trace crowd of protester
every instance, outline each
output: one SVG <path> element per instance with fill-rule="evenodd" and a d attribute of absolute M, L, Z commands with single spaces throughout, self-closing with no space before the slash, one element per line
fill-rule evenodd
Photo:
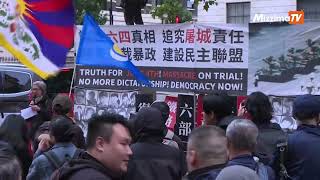
<path fill-rule="evenodd" d="M 74 105 L 67 95 L 58 95 L 51 101 L 46 94 L 46 84 L 40 81 L 33 82 L 30 106 L 38 114 L 26 120 L 19 115 L 8 115 L 0 128 L 0 180 L 74 180 L 78 179 L 87 180 L 213 180 L 282 180 L 286 179 L 299 180 L 320 180 L 320 173 L 317 169 L 320 164 L 320 158 L 316 155 L 320 150 L 320 97 L 311 95 L 305 95 L 297 96 L 293 104 L 292 114 L 299 124 L 297 130 L 289 133 L 282 130 L 278 124 L 272 122 L 273 114 L 273 109 L 268 97 L 261 92 L 253 92 L 240 106 L 237 117 L 232 115 L 232 106 L 227 95 L 223 94 L 206 95 L 203 100 L 204 116 L 204 121 L 203 125 L 192 130 L 185 148 L 179 137 L 166 127 L 165 123 L 169 116 L 169 106 L 164 102 L 156 101 L 149 107 L 142 107 L 129 121 L 119 114 L 111 113 L 96 114 L 89 119 L 86 140 L 81 129 L 68 114 Z"/>

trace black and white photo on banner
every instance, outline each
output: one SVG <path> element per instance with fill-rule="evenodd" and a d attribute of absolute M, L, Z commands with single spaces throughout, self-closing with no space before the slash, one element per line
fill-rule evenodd
<path fill-rule="evenodd" d="M 282 127 L 280 128 L 292 130 L 297 128 L 297 123 L 295 119 L 293 117 L 292 113 L 294 98 L 296 97 L 291 96 L 285 97 L 273 96 L 269 96 L 269 98 L 273 108 L 273 119 L 272 121 L 279 124 Z"/>
<path fill-rule="evenodd" d="M 95 114 L 102 114 L 106 112 L 117 113 L 122 115 L 126 118 L 130 118 L 130 113 L 136 113 L 135 100 L 137 92 L 133 91 L 127 92 L 120 92 L 101 90 L 84 89 L 76 88 L 75 91 L 75 96 L 74 113 L 76 121 L 86 134 L 87 130 L 87 124 L 89 119 Z"/>

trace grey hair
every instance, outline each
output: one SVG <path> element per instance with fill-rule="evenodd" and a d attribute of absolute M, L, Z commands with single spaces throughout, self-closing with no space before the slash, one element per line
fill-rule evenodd
<path fill-rule="evenodd" d="M 46 93 L 47 87 L 45 83 L 46 82 L 40 81 L 35 81 L 35 83 L 34 81 L 32 85 L 34 85 L 38 87 L 39 87 L 43 94 L 44 96 Z"/>
<path fill-rule="evenodd" d="M 226 135 L 229 143 L 231 143 L 233 147 L 237 150 L 248 150 L 252 152 L 253 152 L 257 143 L 257 139 L 258 135 L 259 132 L 257 127 L 252 121 L 245 119 L 239 119 L 232 121 L 228 126 L 226 131 Z"/>
<path fill-rule="evenodd" d="M 214 162 L 223 161 L 225 162 L 227 159 L 227 138 L 226 138 L 224 130 L 218 127 L 209 125 L 206 125 L 193 130 L 189 137 L 188 143 L 188 147 L 189 147 L 196 151 L 202 164 L 210 163 Z"/>

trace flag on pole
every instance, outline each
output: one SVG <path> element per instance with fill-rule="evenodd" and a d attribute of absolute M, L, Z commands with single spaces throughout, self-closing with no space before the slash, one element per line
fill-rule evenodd
<path fill-rule="evenodd" d="M 76 64 L 80 65 L 99 66 L 105 66 L 112 67 L 129 70 L 135 77 L 139 82 L 149 86 L 150 82 L 146 76 L 142 73 L 139 70 L 129 59 L 126 55 L 124 55 L 120 48 L 113 42 L 109 36 L 105 34 L 99 26 L 90 15 L 86 14 L 84 18 L 84 25 L 80 37 L 80 44 L 78 50 Z"/>
<path fill-rule="evenodd" d="M 0 45 L 2 46 L 12 54 L 27 67 L 44 79 L 56 73 L 65 65 L 66 55 L 69 50 L 73 45 L 74 39 L 74 10 L 72 0 L 0 0 Z"/>

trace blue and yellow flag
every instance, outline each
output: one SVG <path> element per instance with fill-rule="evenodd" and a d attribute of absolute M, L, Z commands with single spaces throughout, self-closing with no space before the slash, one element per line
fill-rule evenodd
<path fill-rule="evenodd" d="M 66 59 L 66 55 L 71 47 L 73 46 L 74 38 L 74 28 L 75 18 L 72 0 L 0 0 L 0 45 L 2 46 L 29 68 L 41 77 L 45 79 L 59 71 L 64 66 Z"/>
<path fill-rule="evenodd" d="M 112 41 L 110 37 L 105 34 L 91 16 L 87 14 L 84 18 L 84 25 L 80 37 L 80 44 L 78 50 L 76 63 L 79 65 L 102 66 L 112 67 L 129 70 L 135 77 L 139 82 L 150 86 L 150 82 L 146 76 L 140 72 L 138 68 L 125 56 L 119 47 Z"/>

